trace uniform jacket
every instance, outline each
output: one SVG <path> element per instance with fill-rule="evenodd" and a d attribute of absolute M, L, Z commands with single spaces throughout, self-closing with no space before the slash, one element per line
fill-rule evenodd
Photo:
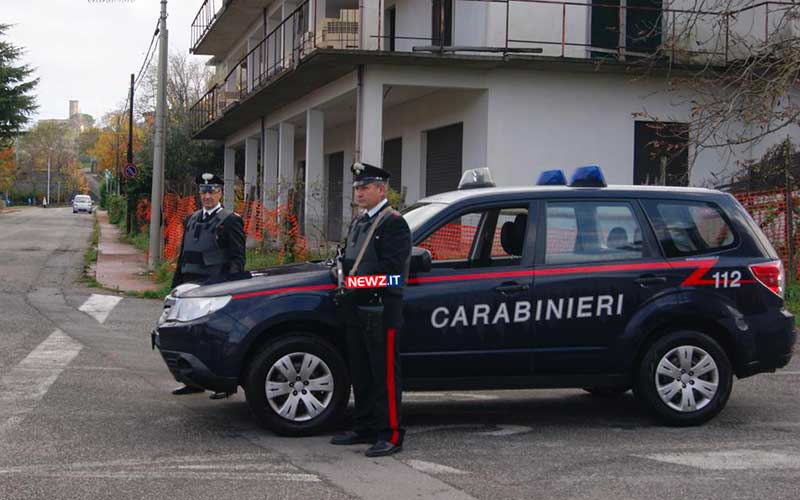
<path fill-rule="evenodd" d="M 404 218 L 398 213 L 394 212 L 383 219 L 375 232 L 364 256 L 357 269 L 357 275 L 361 276 L 370 275 L 401 275 L 403 287 L 408 277 L 411 248 L 411 236 L 409 227 Z M 351 223 L 346 244 L 345 257 L 343 261 L 343 271 L 346 277 L 354 263 L 360 245 L 353 237 L 364 236 L 369 230 L 370 223 L 357 218 Z M 391 287 L 379 290 L 383 294 L 402 295 L 402 287 Z M 385 210 L 393 210 L 388 203 L 372 217 L 376 217 Z"/>
<path fill-rule="evenodd" d="M 217 229 L 216 233 L 217 243 L 221 249 L 225 251 L 228 258 L 226 263 L 223 267 L 222 274 L 227 274 L 240 273 L 244 271 L 245 263 L 245 238 L 242 218 L 237 214 L 233 212 Z M 200 210 L 186 218 L 183 223 L 184 227 L 184 241 L 182 241 L 181 249 L 172 285 L 173 287 L 196 278 L 194 275 L 184 275 L 181 270 L 185 257 L 183 250 L 186 234 L 187 223 L 192 216 L 203 210 Z M 219 210 L 208 220 L 212 220 L 219 215 L 223 211 Z"/>

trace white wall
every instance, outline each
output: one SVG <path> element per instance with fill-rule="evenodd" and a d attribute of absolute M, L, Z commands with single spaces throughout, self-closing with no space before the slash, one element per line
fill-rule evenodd
<path fill-rule="evenodd" d="M 488 109 L 488 152 L 489 164 L 498 185 L 511 185 L 526 182 L 534 183 L 540 172 L 547 169 L 561 168 L 569 175 L 576 166 L 599 163 L 609 183 L 630 184 L 633 180 L 634 124 L 637 118 L 632 115 L 643 110 L 666 121 L 686 121 L 689 112 L 688 104 L 676 105 L 675 95 L 666 94 L 664 85 L 655 81 L 632 81 L 624 75 L 512 71 L 498 70 L 487 77 L 490 82 Z M 733 157 L 711 150 L 704 150 L 697 155 L 690 177 L 691 185 L 703 185 L 712 182 L 713 174 L 735 171 L 737 161 L 759 158 L 765 149 L 789 134 L 800 142 L 800 127 L 795 126 L 756 146 L 743 148 Z"/>
<path fill-rule="evenodd" d="M 484 91 L 460 90 L 454 89 L 438 91 L 391 108 L 384 109 L 383 120 L 383 140 L 402 137 L 402 185 L 407 187 L 406 203 L 411 203 L 424 196 L 424 135 L 426 131 L 460 122 L 464 123 L 463 154 L 463 165 L 464 169 L 487 166 L 487 120 L 488 94 Z M 352 179 L 349 169 L 352 162 L 355 139 L 355 122 L 326 127 L 324 141 L 325 156 L 344 150 L 344 182 L 343 221 L 350 221 L 351 184 Z M 305 153 L 303 139 L 295 142 L 296 163 L 303 160 Z M 327 167 L 322 185 L 327 186 Z"/>
<path fill-rule="evenodd" d="M 453 13 L 453 45 L 504 47 L 506 38 L 506 7 L 505 3 L 454 0 Z M 512 2 L 509 6 L 509 39 L 560 42 L 562 38 L 562 4 Z M 406 37 L 419 37 L 419 40 L 398 40 L 395 47 L 399 51 L 411 51 L 414 45 L 430 45 L 432 9 L 430 0 L 397 0 L 396 35 Z M 582 5 L 568 5 L 566 9 L 566 42 L 585 44 L 588 30 L 589 8 Z M 525 43 L 510 43 L 509 47 L 542 48 L 544 55 L 561 56 L 561 45 Z M 578 47 L 565 47 L 565 55 L 569 57 L 585 57 L 586 49 Z M 578 0 L 579 4 L 589 0 Z"/>

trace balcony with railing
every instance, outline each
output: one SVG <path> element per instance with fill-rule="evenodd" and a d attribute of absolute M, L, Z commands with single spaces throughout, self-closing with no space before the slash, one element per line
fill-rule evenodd
<path fill-rule="evenodd" d="M 353 69 L 353 57 L 391 63 L 400 54 L 408 64 L 410 56 L 451 63 L 466 60 L 495 66 L 497 61 L 587 61 L 593 64 L 713 65 L 723 66 L 759 51 L 780 49 L 781 44 L 798 36 L 797 4 L 781 2 L 763 2 L 735 11 L 710 11 L 661 7 L 659 0 L 638 0 L 641 5 L 604 3 L 612 0 L 585 3 L 572 1 L 527 0 L 434 0 L 421 11 L 418 3 L 400 0 L 386 12 L 358 8 L 358 3 L 323 12 L 317 10 L 317 0 L 306 0 L 292 11 L 245 54 L 191 109 L 195 133 L 218 119 L 230 108 L 249 98 L 319 54 L 349 58 L 337 71 L 328 71 L 331 79 Z M 326 69 L 336 65 L 329 60 Z"/>
<path fill-rule="evenodd" d="M 190 52 L 199 55 L 214 55 L 218 56 L 228 51 L 241 37 L 243 28 L 252 24 L 255 19 L 259 19 L 264 8 L 269 4 L 271 0 L 204 0 L 191 25 L 191 39 Z"/>

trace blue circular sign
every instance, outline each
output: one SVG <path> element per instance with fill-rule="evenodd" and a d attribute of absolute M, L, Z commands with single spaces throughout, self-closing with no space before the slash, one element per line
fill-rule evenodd
<path fill-rule="evenodd" d="M 138 169 L 137 168 L 134 164 L 131 163 L 126 165 L 123 171 L 124 176 L 127 178 L 131 178 L 135 177 L 138 173 Z"/>

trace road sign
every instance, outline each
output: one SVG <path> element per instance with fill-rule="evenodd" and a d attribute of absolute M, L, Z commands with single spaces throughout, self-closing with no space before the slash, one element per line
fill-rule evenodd
<path fill-rule="evenodd" d="M 138 170 L 136 166 L 134 164 L 130 163 L 125 166 L 125 167 L 123 171 L 123 175 L 127 178 L 134 178 L 138 174 Z"/>

